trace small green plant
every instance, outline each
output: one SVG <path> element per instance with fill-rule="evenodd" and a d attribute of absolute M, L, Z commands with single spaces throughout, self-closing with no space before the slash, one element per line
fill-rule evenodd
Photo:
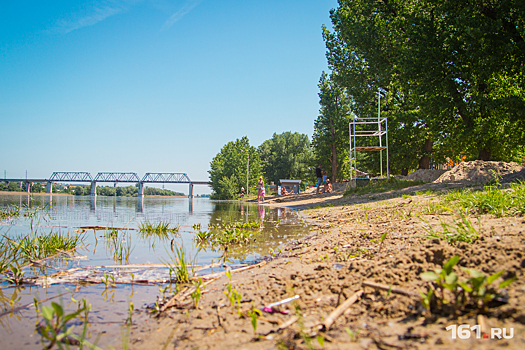
<path fill-rule="evenodd" d="M 94 344 L 92 344 L 85 340 L 87 332 L 88 319 L 88 315 L 90 308 L 85 299 L 81 299 L 82 307 L 71 313 L 67 314 L 62 306 L 56 302 L 52 302 L 50 306 L 41 306 L 35 298 L 35 308 L 42 316 L 45 324 L 39 323 L 38 326 L 43 341 L 45 340 L 49 342 L 46 348 L 50 349 L 56 344 L 59 349 L 63 349 L 63 343 L 68 347 L 73 344 L 79 345 L 80 347 L 87 346 L 93 349 L 101 350 Z M 75 326 L 67 324 L 84 313 L 83 322 L 83 330 L 80 336 L 72 332 Z"/>
<path fill-rule="evenodd" d="M 180 229 L 180 225 L 173 226 L 168 222 L 164 221 L 160 221 L 156 223 L 154 223 L 147 221 L 142 222 L 138 225 L 139 233 L 143 238 L 157 238 L 161 240 L 167 240 L 173 236 L 178 235 Z"/>
<path fill-rule="evenodd" d="M 23 283 L 25 273 L 24 272 L 20 267 L 16 261 L 15 264 L 10 266 L 10 273 L 6 275 L 6 280 L 10 283 L 17 285 L 19 285 Z"/>
<path fill-rule="evenodd" d="M 421 277 L 432 282 L 431 288 L 425 293 L 421 293 L 422 303 L 430 312 L 441 311 L 447 314 L 451 313 L 456 317 L 460 311 L 467 305 L 473 308 L 486 312 L 490 302 L 502 295 L 500 290 L 511 284 L 516 279 L 515 277 L 502 281 L 497 287 L 492 284 L 505 272 L 500 271 L 488 276 L 479 271 L 462 267 L 461 270 L 469 273 L 471 277 L 465 280 L 459 280 L 458 274 L 453 270 L 459 260 L 458 255 L 452 257 L 443 264 L 443 267 L 422 273 Z"/>
<path fill-rule="evenodd" d="M 258 316 L 262 316 L 262 312 L 258 309 L 256 309 L 252 304 L 252 308 L 253 309 L 249 310 L 248 315 L 250 316 L 252 328 L 253 328 L 254 334 L 256 334 L 257 326 Z"/>
<path fill-rule="evenodd" d="M 427 238 L 437 238 L 446 240 L 450 244 L 454 244 L 458 242 L 462 242 L 471 243 L 478 238 L 478 230 L 474 227 L 472 223 L 468 218 L 463 212 L 460 211 L 455 214 L 460 219 L 455 221 L 451 224 L 441 221 L 442 232 L 436 231 L 427 222 L 427 227 L 423 227 L 427 232 Z M 478 220 L 478 227 L 480 226 L 479 219 Z"/>
<path fill-rule="evenodd" d="M 197 253 L 192 260 L 188 255 L 184 247 L 177 242 L 177 245 L 174 246 L 174 256 L 168 252 L 168 254 L 170 261 L 164 261 L 170 272 L 170 276 L 175 276 L 176 280 L 180 283 L 190 283 L 193 276 L 194 276 L 195 272 L 194 268 L 196 264 Z"/>
<path fill-rule="evenodd" d="M 230 282 L 227 285 L 227 291 L 224 291 L 225 296 L 226 295 L 230 302 L 233 310 L 236 308 L 235 304 L 237 303 L 237 308 L 240 308 L 241 304 L 242 297 L 240 293 L 235 289 L 232 288 L 231 281 L 231 273 L 232 272 L 228 271 L 225 273 L 228 278 Z"/>
<path fill-rule="evenodd" d="M 203 285 L 202 279 L 199 278 L 199 280 L 193 282 L 196 290 L 191 293 L 191 297 L 194 303 L 195 308 L 197 309 L 202 293 L 201 288 Z"/>

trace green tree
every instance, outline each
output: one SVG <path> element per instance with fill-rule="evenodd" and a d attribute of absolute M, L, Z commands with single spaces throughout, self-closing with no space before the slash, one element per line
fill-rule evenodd
<path fill-rule="evenodd" d="M 76 186 L 74 190 L 74 194 L 78 196 L 80 196 L 84 194 L 83 188 L 80 186 Z"/>
<path fill-rule="evenodd" d="M 245 136 L 235 141 L 228 142 L 212 160 L 210 164 L 210 170 L 208 171 L 213 192 L 211 197 L 218 199 L 233 199 L 240 191 L 241 187 L 246 186 L 247 162 L 249 153 L 249 192 L 253 193 L 258 179 L 261 174 L 261 162 L 259 153 L 255 147 L 250 146 L 248 138 Z"/>
<path fill-rule="evenodd" d="M 367 0 L 339 0 L 339 7 L 331 12 L 334 32 L 324 29 L 329 65 L 354 101 L 352 108 L 357 115 L 369 114 L 370 92 L 380 90 L 384 95 L 389 117 L 392 144 L 405 145 L 411 158 L 418 158 L 418 167 L 428 167 L 431 155 L 435 159 L 462 154 L 484 160 L 511 160 L 519 158 L 523 153 L 525 122 L 524 66 L 525 56 L 525 7 L 513 0 L 474 0 L 470 1 L 436 0 L 391 0 L 387 1 Z M 402 159 L 398 157 L 390 164 L 396 164 Z"/>
<path fill-rule="evenodd" d="M 273 181 L 276 185 L 280 179 L 300 179 L 304 182 L 310 182 L 314 176 L 314 165 L 312 149 L 307 135 L 298 133 L 285 132 L 281 134 L 274 133 L 271 139 L 264 141 L 258 148 L 260 154 L 262 165 L 262 169 L 268 181 Z"/>
<path fill-rule="evenodd" d="M 7 185 L 7 190 L 10 191 L 21 191 L 20 183 L 16 182 L 9 182 L 8 187 Z"/>
<path fill-rule="evenodd" d="M 314 123 L 314 133 L 312 139 L 312 143 L 316 158 L 319 163 L 323 164 L 325 169 L 330 169 L 329 175 L 333 182 L 343 177 L 348 173 L 349 159 L 349 132 L 350 110 L 350 99 L 344 88 L 337 84 L 336 80 L 333 74 L 329 77 L 324 71 L 318 85 L 320 90 L 319 95 L 321 108 L 319 115 Z"/>

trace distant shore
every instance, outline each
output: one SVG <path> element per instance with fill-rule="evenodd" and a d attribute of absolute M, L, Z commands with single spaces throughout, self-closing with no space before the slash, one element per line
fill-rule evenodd
<path fill-rule="evenodd" d="M 35 192 L 31 192 L 30 195 L 37 195 L 41 196 L 45 195 L 62 196 L 75 196 L 77 195 L 66 193 L 55 193 L 49 194 L 51 193 Z M 0 191 L 0 195 L 28 195 L 28 193 L 24 191 L 17 192 L 13 191 Z M 183 195 L 184 196 L 176 195 L 164 196 L 160 195 L 146 195 L 143 197 L 161 197 L 182 198 L 186 198 L 189 196 Z M 97 197 L 115 197 L 113 196 L 105 196 L 97 195 Z M 78 196 L 81 197 L 90 197 L 88 196 Z M 206 198 L 208 197 L 197 197 L 199 198 Z M 123 197 L 121 196 L 116 196 L 119 197 Z"/>

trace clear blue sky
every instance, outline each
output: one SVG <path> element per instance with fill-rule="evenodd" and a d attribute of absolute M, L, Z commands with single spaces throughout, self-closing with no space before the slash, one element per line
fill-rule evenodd
<path fill-rule="evenodd" d="M 25 178 L 25 171 L 32 178 L 48 178 L 53 171 L 86 171 L 92 174 L 109 171 L 136 172 L 141 177 L 147 172 L 185 172 L 193 180 L 207 180 L 210 162 L 224 144 L 246 135 L 255 147 L 276 133 L 295 131 L 312 135 L 314 122 L 319 110 L 317 84 L 322 71 L 327 69 L 321 26 L 330 25 L 329 10 L 337 6 L 337 0 L 173 0 L 120 0 L 102 1 L 54 0 L 50 1 L 0 1 L 0 172 L 7 171 L 7 178 Z M 196 186 L 196 193 L 210 193 L 206 186 Z M 188 187 L 169 187 L 186 192 Z"/>

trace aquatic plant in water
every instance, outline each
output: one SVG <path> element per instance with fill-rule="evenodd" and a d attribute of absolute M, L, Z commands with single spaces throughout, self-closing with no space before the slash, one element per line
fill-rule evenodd
<path fill-rule="evenodd" d="M 178 283 L 189 283 L 191 279 L 195 274 L 195 267 L 197 258 L 197 254 L 192 258 L 188 254 L 182 245 L 181 246 L 177 241 L 177 245 L 172 246 L 173 251 L 174 255 L 167 251 L 169 260 L 161 259 L 169 270 L 170 276 L 174 276 Z"/>
<path fill-rule="evenodd" d="M 172 226 L 169 222 L 163 221 L 156 223 L 152 223 L 148 221 L 144 221 L 138 225 L 139 233 L 143 238 L 148 238 L 153 237 L 163 239 L 169 239 L 171 234 L 173 236 L 179 234 L 180 225 Z"/>
<path fill-rule="evenodd" d="M 53 255 L 61 251 L 70 251 L 84 244 L 84 235 L 74 235 L 66 234 L 52 231 L 46 234 L 31 233 L 23 236 L 13 237 L 2 235 L 0 239 L 0 272 L 6 269 L 6 267 L 16 262 L 20 264 L 28 263 L 33 260 L 39 260 Z"/>

